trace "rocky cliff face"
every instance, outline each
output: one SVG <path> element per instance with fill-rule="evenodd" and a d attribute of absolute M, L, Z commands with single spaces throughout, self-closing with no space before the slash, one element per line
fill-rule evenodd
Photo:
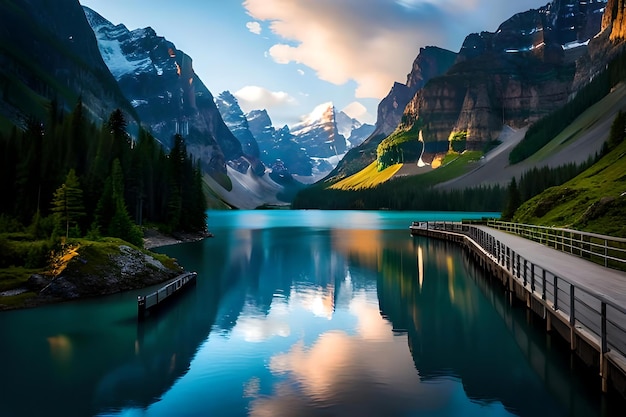
<path fill-rule="evenodd" d="M 586 2 L 556 1 L 542 8 L 518 14 L 501 24 L 496 33 L 471 34 L 466 38 L 455 63 L 445 75 L 434 79 L 414 96 L 405 109 L 401 128 L 416 127 L 422 131 L 425 144 L 425 162 L 436 154 L 448 151 L 452 135 L 460 134 L 467 138 L 467 149 L 480 149 L 488 142 L 496 139 L 503 125 L 520 127 L 533 122 L 563 105 L 572 92 L 576 73 L 575 59 L 581 54 L 579 48 L 584 48 L 589 39 L 600 31 L 601 13 L 604 9 L 604 2 Z"/>
<path fill-rule="evenodd" d="M 351 148 L 360 145 L 373 131 L 375 127 L 373 125 L 365 124 L 354 118 L 352 118 L 343 111 L 340 111 L 335 113 L 335 120 L 338 132 L 346 139 L 348 148 Z"/>
<path fill-rule="evenodd" d="M 244 173 L 250 165 L 256 175 L 261 176 L 265 174 L 265 166 L 260 158 L 260 152 L 258 144 L 254 136 L 250 130 L 248 122 L 245 115 L 241 109 L 236 98 L 228 91 L 224 91 L 216 98 L 216 104 L 223 120 L 229 129 L 241 144 L 244 156 L 238 159 L 237 162 L 228 162 L 233 167 Z"/>
<path fill-rule="evenodd" d="M 263 162 L 274 170 L 302 176 L 309 176 L 312 174 L 313 162 L 307 153 L 294 139 L 287 126 L 277 130 L 273 126 L 271 119 L 266 110 L 254 110 L 249 113 L 246 116 L 250 130 L 257 142 L 260 150 L 260 157 Z"/>
<path fill-rule="evenodd" d="M 610 29 L 610 40 L 613 41 L 626 39 L 626 1 L 622 0 L 608 0 L 602 22 L 602 30 Z"/>
<path fill-rule="evenodd" d="M 374 129 L 358 148 L 351 149 L 334 170 L 330 173 L 328 177 L 341 178 L 354 174 L 368 165 L 376 159 L 376 149 L 382 140 L 393 132 L 401 123 L 406 106 L 415 95 L 419 91 L 432 79 L 445 73 L 454 63 L 457 58 L 456 53 L 437 47 L 429 46 L 421 49 L 413 63 L 412 68 L 407 77 L 406 85 L 396 81 L 386 97 L 382 99 L 378 107 L 377 120 Z"/>
<path fill-rule="evenodd" d="M 258 145 L 253 135 L 250 131 L 247 119 L 244 113 L 241 109 L 236 98 L 228 91 L 223 91 L 216 99 L 216 103 L 219 111 L 224 121 L 229 129 L 242 145 L 242 149 L 245 155 L 251 156 L 257 158 L 260 156 Z"/>
<path fill-rule="evenodd" d="M 151 256 L 125 245 L 109 244 L 111 255 L 104 256 L 89 248 L 78 248 L 79 255 L 70 260 L 65 268 L 56 278 L 52 279 L 39 275 L 32 275 L 28 282 L 29 289 L 38 293 L 38 297 L 30 302 L 34 304 L 43 304 L 48 302 L 106 295 L 134 289 L 143 288 L 163 282 L 175 277 L 182 272 L 182 268 L 170 269 Z"/>
<path fill-rule="evenodd" d="M 98 50 L 96 40 L 78 2 L 74 0 L 60 0 L 53 2 L 41 0 L 0 2 L 0 14 L 2 21 L 0 31 L 0 115 L 19 126 L 31 117 L 42 121 L 46 120 L 48 102 L 55 100 L 60 108 L 66 111 L 73 109 L 80 95 L 85 109 L 94 121 L 100 123 L 107 120 L 113 110 L 120 107 L 129 117 L 129 127 L 136 123 L 136 114 L 123 95 L 102 59 Z"/>
<path fill-rule="evenodd" d="M 161 143 L 169 147 L 175 134 L 180 133 L 186 138 L 187 148 L 190 153 L 200 160 L 205 171 L 209 173 L 226 172 L 226 162 L 240 170 L 245 169 L 248 164 L 243 158 L 242 144 L 235 138 L 223 121 L 214 101 L 212 94 L 194 72 L 192 59 L 182 51 L 176 49 L 175 45 L 157 34 L 150 27 L 130 31 L 123 25 L 114 25 L 92 10 L 85 7 L 85 14 L 98 40 L 98 44 L 102 57 L 117 81 L 127 99 L 132 103 L 141 120 Z"/>
<path fill-rule="evenodd" d="M 313 157 L 323 158 L 327 158 L 343 154 L 347 149 L 347 143 L 345 137 L 339 133 L 337 126 L 335 114 L 335 109 L 332 103 L 325 103 L 318 106 L 300 123 L 294 126 L 290 129 L 292 135 L 294 135 L 294 140 L 307 150 L 308 154 Z"/>

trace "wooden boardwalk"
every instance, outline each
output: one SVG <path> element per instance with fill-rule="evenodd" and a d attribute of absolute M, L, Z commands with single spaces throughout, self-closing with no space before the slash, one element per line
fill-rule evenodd
<path fill-rule="evenodd" d="M 601 377 L 603 392 L 611 385 L 626 397 L 626 272 L 608 268 L 530 240 L 483 225 L 435 222 L 413 223 L 410 234 L 455 242 L 465 247 L 481 266 L 504 285 L 512 303 L 515 299 L 523 301 L 527 308 L 546 320 L 546 331 L 557 333 L 570 343 L 571 350 L 590 366 L 597 369 Z"/>
<path fill-rule="evenodd" d="M 571 282 L 589 290 L 614 302 L 626 308 L 626 273 L 613 269 L 607 268 L 570 254 L 562 252 L 530 240 L 485 226 L 474 226 L 488 233 L 501 242 L 513 249 L 523 257 L 542 267 L 555 273 Z"/>

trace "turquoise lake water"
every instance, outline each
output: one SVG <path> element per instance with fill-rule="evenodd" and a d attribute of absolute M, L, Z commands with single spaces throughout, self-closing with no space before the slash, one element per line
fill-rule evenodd
<path fill-rule="evenodd" d="M 198 271 L 198 283 L 159 314 L 138 323 L 136 297 L 149 292 L 150 288 L 92 300 L 0 313 L 0 417 L 37 416 L 495 416 L 608 416 L 623 410 L 624 401 L 599 394 L 597 375 L 586 373 L 557 338 L 553 339 L 521 308 L 511 308 L 504 293 L 488 281 L 457 245 L 410 236 L 408 226 L 415 220 L 455 220 L 484 217 L 490 213 L 434 213 L 339 211 L 273 211 L 209 212 L 209 227 L 215 238 L 156 249 L 174 257 L 189 270 Z"/>

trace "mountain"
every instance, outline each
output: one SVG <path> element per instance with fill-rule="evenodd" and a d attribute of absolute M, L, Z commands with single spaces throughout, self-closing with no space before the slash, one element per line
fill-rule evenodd
<path fill-rule="evenodd" d="M 166 147 L 170 147 L 175 133 L 184 136 L 187 149 L 200 163 L 205 173 L 204 181 L 209 187 L 210 204 L 220 206 L 224 203 L 229 206 L 248 209 L 267 204 L 284 204 L 297 186 L 290 177 L 282 174 L 264 179 L 265 166 L 259 158 L 260 152 L 255 139 L 247 127 L 247 121 L 232 93 L 225 92 L 216 99 L 194 71 L 192 58 L 176 48 L 173 43 L 157 35 L 151 27 L 130 31 L 123 25 L 114 25 L 94 11 L 85 7 L 84 12 L 96 36 L 100 53 L 127 99 L 131 102 L 143 125 Z"/>
<path fill-rule="evenodd" d="M 495 33 L 484 32 L 467 36 L 453 66 L 443 75 L 434 79 L 415 95 L 405 109 L 401 129 L 408 130 L 413 128 L 422 132 L 424 144 L 424 161 L 431 162 L 447 152 L 451 145 L 451 138 L 462 138 L 465 149 L 480 150 L 490 142 L 497 139 L 504 125 L 520 128 L 534 122 L 564 105 L 573 93 L 577 70 L 576 60 L 585 53 L 586 43 L 600 31 L 605 1 L 591 2 L 556 1 L 540 8 L 517 14 L 501 24 Z"/>
<path fill-rule="evenodd" d="M 335 120 L 338 132 L 346 139 L 348 148 L 352 148 L 360 145 L 363 141 L 369 137 L 376 127 L 369 124 L 363 124 L 358 120 L 349 116 L 343 111 L 338 111 L 335 116 Z"/>
<path fill-rule="evenodd" d="M 263 162 L 273 170 L 281 170 L 285 169 L 291 174 L 303 177 L 308 177 L 312 175 L 314 162 L 307 153 L 294 139 L 287 126 L 277 130 L 273 126 L 272 121 L 266 110 L 254 110 L 245 115 L 246 117 L 250 131 L 257 141 L 260 151 L 260 157 Z"/>
<path fill-rule="evenodd" d="M 351 175 L 366 167 L 376 159 L 376 150 L 381 141 L 393 132 L 400 123 L 406 106 L 416 93 L 422 89 L 432 78 L 442 75 L 453 65 L 457 57 L 456 53 L 435 46 L 429 46 L 421 49 L 412 66 L 411 70 L 407 76 L 406 84 L 395 82 L 387 96 L 378 104 L 377 119 L 373 132 L 357 147 L 350 150 L 329 175 L 328 179 L 340 179 Z"/>
<path fill-rule="evenodd" d="M 459 205 L 425 204 L 425 200 L 464 193 L 463 202 L 487 201 L 495 202 L 500 198 L 498 188 L 525 170 L 540 167 L 554 168 L 564 164 L 578 164 L 587 161 L 600 151 L 608 129 L 607 122 L 623 102 L 623 89 L 618 84 L 623 81 L 623 41 L 619 36 L 621 2 L 608 4 L 604 1 L 554 1 L 541 8 L 517 14 L 502 23 L 495 33 L 483 32 L 468 35 L 449 69 L 425 82 L 409 101 L 395 130 L 388 136 L 374 134 L 355 150 L 351 151 L 324 181 L 298 195 L 293 205 L 300 208 L 339 207 L 369 208 L 384 207 L 429 209 L 435 206 L 458 210 Z M 512 151 L 529 148 L 532 140 L 546 146 L 522 164 L 510 162 Z M 596 110 L 590 113 L 580 114 L 591 106 Z M 577 129 L 567 128 L 568 124 L 577 125 Z M 572 122 L 580 115 L 580 122 Z M 540 124 L 538 120 L 552 120 Z"/>
<path fill-rule="evenodd" d="M 626 39 L 626 5 L 624 0 L 608 0 L 606 7 L 606 12 L 603 17 L 602 24 L 602 29 L 604 30 L 610 27 L 610 40 L 613 41 Z"/>
<path fill-rule="evenodd" d="M 178 132 L 185 137 L 188 151 L 200 160 L 205 171 L 211 174 L 226 173 L 227 162 L 237 169 L 242 170 L 251 165 L 244 160 L 241 143 L 236 139 L 222 120 L 211 93 L 194 72 L 192 59 L 182 51 L 176 49 L 173 43 L 157 35 L 151 27 L 130 31 L 123 25 L 114 25 L 91 9 L 84 7 L 84 13 L 97 38 L 99 50 L 103 58 L 127 99 L 132 103 L 141 120 L 159 141 L 167 147 L 171 146 L 173 136 Z"/>
<path fill-rule="evenodd" d="M 336 114 L 334 105 L 331 102 L 318 105 L 310 114 L 304 117 L 301 122 L 291 127 L 290 131 L 294 136 L 294 140 L 299 144 L 306 149 L 308 154 L 313 157 L 324 158 L 328 158 L 341 155 L 346 152 L 348 145 L 344 136 L 339 132 L 336 120 Z"/>
<path fill-rule="evenodd" d="M 298 180 L 307 183 L 313 182 L 324 176 L 335 166 L 346 150 L 363 142 L 373 131 L 374 126 L 362 123 L 356 119 L 349 117 L 344 111 L 337 111 L 332 103 L 325 103 L 318 106 L 308 115 L 303 117 L 301 122 L 290 128 L 286 126 L 280 129 L 275 128 L 266 110 L 254 110 L 246 115 L 248 128 L 258 143 L 262 160 L 266 165 L 297 176 Z"/>
<path fill-rule="evenodd" d="M 216 104 L 222 118 L 229 129 L 241 144 L 244 154 L 258 158 L 260 155 L 258 143 L 249 128 L 248 121 L 244 113 L 241 109 L 236 98 L 228 91 L 223 91 L 216 99 Z"/>
<path fill-rule="evenodd" d="M 107 120 L 113 110 L 120 107 L 127 115 L 130 129 L 135 129 L 137 124 L 137 114 L 127 101 L 100 55 L 94 35 L 84 16 L 82 9 L 76 0 L 60 0 L 53 2 L 42 0 L 18 1 L 9 0 L 0 2 L 0 13 L 2 20 L 0 31 L 0 121 L 0 130 L 6 130 L 13 124 L 24 128 L 26 120 L 33 119 L 41 121 L 47 120 L 49 108 L 55 107 L 54 111 L 67 112 L 74 108 L 80 97 L 87 115 L 94 121 L 100 123 Z"/>

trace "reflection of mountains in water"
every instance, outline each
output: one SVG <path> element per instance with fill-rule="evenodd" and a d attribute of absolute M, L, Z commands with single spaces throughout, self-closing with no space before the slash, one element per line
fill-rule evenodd
<path fill-rule="evenodd" d="M 546 415 L 550 409 L 561 410 L 563 406 L 579 411 L 581 415 L 593 415 L 597 413 L 587 398 L 579 396 L 573 397 L 568 384 L 572 373 L 559 365 L 558 352 L 548 349 L 545 335 L 530 326 L 522 311 L 513 309 L 508 305 L 503 291 L 494 288 L 481 271 L 477 269 L 458 247 L 446 242 L 415 238 L 415 249 L 410 256 L 397 252 L 385 252 L 385 264 L 402 265 L 400 274 L 384 274 L 379 280 L 379 300 L 381 312 L 392 324 L 395 329 L 407 329 L 410 352 L 422 380 L 436 380 L 440 378 L 459 378 L 469 398 L 476 401 L 488 403 L 499 401 L 508 409 L 523 415 Z"/>
<path fill-rule="evenodd" d="M 136 339 L 134 345 L 134 352 L 127 352 L 128 356 L 121 365 L 109 367 L 110 371 L 101 378 L 94 395 L 95 406 L 98 410 L 115 409 L 126 406 L 146 408 L 157 400 L 172 387 L 175 381 L 187 373 L 200 344 L 207 339 L 215 319 L 218 302 L 218 295 L 216 291 L 205 292 L 201 295 L 195 290 L 182 293 L 175 302 L 165 306 L 156 313 L 137 323 Z"/>

